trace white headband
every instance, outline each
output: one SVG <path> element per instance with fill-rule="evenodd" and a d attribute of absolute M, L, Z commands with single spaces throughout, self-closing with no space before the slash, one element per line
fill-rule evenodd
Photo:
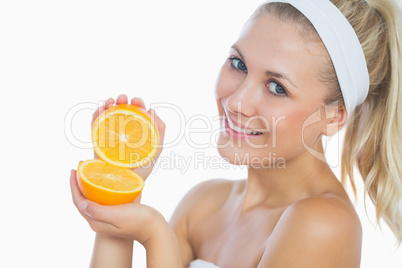
<path fill-rule="evenodd" d="M 367 96 L 370 84 L 369 79 L 369 75 L 365 58 L 360 42 L 353 28 L 348 21 L 336 6 L 330 0 L 267 0 L 262 5 L 275 2 L 288 3 L 297 9 L 312 23 L 324 44 L 331 58 L 335 69 L 342 93 L 348 115 L 352 114 L 356 106 L 362 104 Z"/>

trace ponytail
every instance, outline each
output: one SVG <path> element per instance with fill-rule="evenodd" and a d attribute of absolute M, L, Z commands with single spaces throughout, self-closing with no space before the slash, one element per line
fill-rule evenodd
<path fill-rule="evenodd" d="M 365 201 L 367 193 L 375 206 L 378 223 L 382 217 L 395 235 L 400 245 L 402 241 L 402 94 L 402 45 L 401 20 L 402 16 L 400 8 L 394 3 L 389 0 L 369 0 L 362 9 L 352 7 L 357 1 L 349 1 L 333 0 L 334 4 L 341 10 L 355 29 L 364 50 L 370 76 L 370 85 L 369 94 L 365 102 L 356 108 L 353 114 L 349 115 L 349 120 L 346 131 L 342 156 L 342 183 L 346 183 L 346 177 L 349 177 L 353 189 L 356 195 L 356 187 L 354 182 L 353 167 L 356 165 L 364 181 L 365 187 Z"/>

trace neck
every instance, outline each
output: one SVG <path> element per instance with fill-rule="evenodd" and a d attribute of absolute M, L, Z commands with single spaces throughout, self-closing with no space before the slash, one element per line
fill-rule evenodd
<path fill-rule="evenodd" d="M 330 180 L 336 179 L 328 165 L 328 164 L 316 158 L 308 152 L 306 152 L 296 158 L 286 162 L 285 168 L 254 168 L 250 166 L 248 169 L 248 177 L 244 193 L 244 198 L 242 206 L 242 210 L 246 210 L 255 206 L 263 204 L 272 207 L 283 207 L 302 199 L 316 194 L 324 185 L 328 184 Z M 320 151 L 323 151 L 322 144 Z"/>

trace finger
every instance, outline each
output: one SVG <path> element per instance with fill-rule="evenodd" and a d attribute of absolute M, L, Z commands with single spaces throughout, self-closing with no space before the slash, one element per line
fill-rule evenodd
<path fill-rule="evenodd" d="M 148 112 L 150 115 L 151 121 L 158 127 L 158 131 L 165 133 L 164 132 L 166 128 L 166 124 L 163 121 L 156 113 L 154 109 L 149 109 Z"/>
<path fill-rule="evenodd" d="M 116 228 L 118 228 L 117 226 L 122 217 L 128 213 L 129 212 L 129 208 L 127 206 L 128 204 L 108 206 L 106 205 L 102 205 L 94 202 L 88 201 L 86 206 L 83 212 L 84 213 L 94 220 L 100 222 L 106 223 L 111 225 Z"/>
<path fill-rule="evenodd" d="M 99 115 L 103 113 L 104 111 L 112 105 L 114 104 L 114 100 L 113 98 L 109 98 L 105 103 L 105 104 L 99 107 L 94 113 L 92 119 L 92 125 L 96 119 L 97 119 Z"/>
<path fill-rule="evenodd" d="M 77 174 L 76 170 L 72 170 L 71 173 L 70 181 L 71 189 L 73 200 L 74 203 L 80 212 L 83 213 L 96 220 L 104 221 L 108 221 L 108 214 L 112 214 L 109 212 L 107 215 L 107 206 L 103 206 L 91 201 L 86 199 L 81 192 L 79 188 L 78 181 L 79 178 Z"/>
<path fill-rule="evenodd" d="M 70 180 L 70 185 L 72 196 L 73 201 L 76 207 L 80 210 L 79 208 L 80 206 L 84 206 L 83 202 L 87 201 L 86 200 L 86 199 L 82 194 L 79 188 L 77 180 L 77 171 L 73 169 L 72 171 L 71 169 Z"/>
<path fill-rule="evenodd" d="M 92 230 L 98 233 L 103 233 L 113 235 L 117 234 L 118 228 L 112 224 L 105 222 L 100 221 L 93 218 L 88 214 L 84 212 L 79 211 L 83 218 L 87 221 L 90 226 Z"/>
<path fill-rule="evenodd" d="M 159 143 L 158 148 L 162 148 L 166 126 L 164 122 L 162 120 L 156 113 L 154 109 L 149 109 L 148 112 L 149 113 L 151 118 L 151 122 L 155 125 L 156 125 L 158 131 L 159 137 Z"/>
<path fill-rule="evenodd" d="M 72 194 L 72 196 L 74 204 L 77 208 L 82 216 L 88 221 L 90 217 L 86 214 L 82 212 L 85 208 L 87 206 L 83 203 L 86 203 L 86 199 L 82 194 L 79 188 L 77 180 L 78 180 L 77 175 L 77 171 L 75 170 L 71 170 L 70 182 L 70 186 Z"/>
<path fill-rule="evenodd" d="M 165 127 L 165 123 L 163 121 L 157 114 L 154 109 L 149 109 L 147 112 L 150 114 L 151 118 L 153 121 L 153 123 L 157 123 L 155 124 Z"/>
<path fill-rule="evenodd" d="M 84 215 L 83 217 L 87 220 L 92 230 L 97 233 L 105 234 L 115 236 L 119 233 L 119 228 L 118 228 L 113 225 L 108 223 L 95 220 L 88 216 Z"/>
<path fill-rule="evenodd" d="M 92 208 L 92 212 L 96 217 L 98 213 L 94 213 L 93 207 L 97 205 L 97 204 L 93 202 L 88 200 L 84 197 L 80 191 L 77 181 L 77 174 L 76 170 L 71 170 L 70 183 L 73 200 L 74 204 L 78 209 L 83 218 L 88 222 L 92 230 L 98 233 L 106 233 L 111 234 L 115 233 L 119 229 L 114 225 L 107 222 L 101 221 L 93 217 L 87 210 L 89 204 Z"/>
<path fill-rule="evenodd" d="M 112 98 L 110 98 L 106 101 L 105 105 L 106 109 L 111 107 L 115 102 L 116 101 Z"/>
<path fill-rule="evenodd" d="M 104 112 L 106 108 L 105 108 L 104 104 L 103 106 L 99 107 L 94 113 L 92 117 L 92 125 L 96 119 L 97 117 L 98 119 L 98 116 Z"/>
<path fill-rule="evenodd" d="M 141 98 L 137 97 L 136 97 L 131 100 L 131 104 L 138 106 L 145 110 L 146 108 L 144 102 Z"/>
<path fill-rule="evenodd" d="M 128 99 L 126 95 L 124 94 L 120 94 L 122 95 L 119 95 L 116 101 L 116 104 L 127 104 Z"/>

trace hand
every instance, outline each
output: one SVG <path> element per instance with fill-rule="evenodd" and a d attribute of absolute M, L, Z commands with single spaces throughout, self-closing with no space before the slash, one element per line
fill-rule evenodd
<path fill-rule="evenodd" d="M 148 206 L 136 203 L 130 203 L 121 205 L 109 206 L 101 205 L 86 199 L 81 193 L 78 187 L 76 170 L 71 170 L 70 183 L 73 202 L 83 217 L 86 219 L 93 231 L 100 234 L 132 240 L 136 240 L 143 245 L 146 246 L 147 242 L 163 233 L 168 233 L 172 232 L 171 228 L 162 215 L 156 210 Z"/>
<path fill-rule="evenodd" d="M 147 111 L 150 116 L 151 121 L 156 127 L 158 131 L 159 137 L 159 145 L 156 153 L 154 157 L 151 162 L 143 167 L 139 167 L 132 170 L 139 174 L 144 180 L 149 176 L 158 158 L 162 151 L 163 144 L 165 131 L 166 127 L 165 123 L 160 119 L 153 109 L 150 109 Z M 91 127 L 100 114 L 104 112 L 107 108 L 111 107 L 115 102 L 113 98 L 109 98 L 106 102 L 105 105 L 100 107 L 93 115 Z M 131 100 L 131 104 L 135 105 L 145 110 L 146 108 L 142 99 L 137 97 Z M 127 104 L 128 100 L 126 95 L 120 95 L 116 100 L 116 105 L 123 104 Z M 94 154 L 95 158 L 99 158 L 95 152 Z"/>

